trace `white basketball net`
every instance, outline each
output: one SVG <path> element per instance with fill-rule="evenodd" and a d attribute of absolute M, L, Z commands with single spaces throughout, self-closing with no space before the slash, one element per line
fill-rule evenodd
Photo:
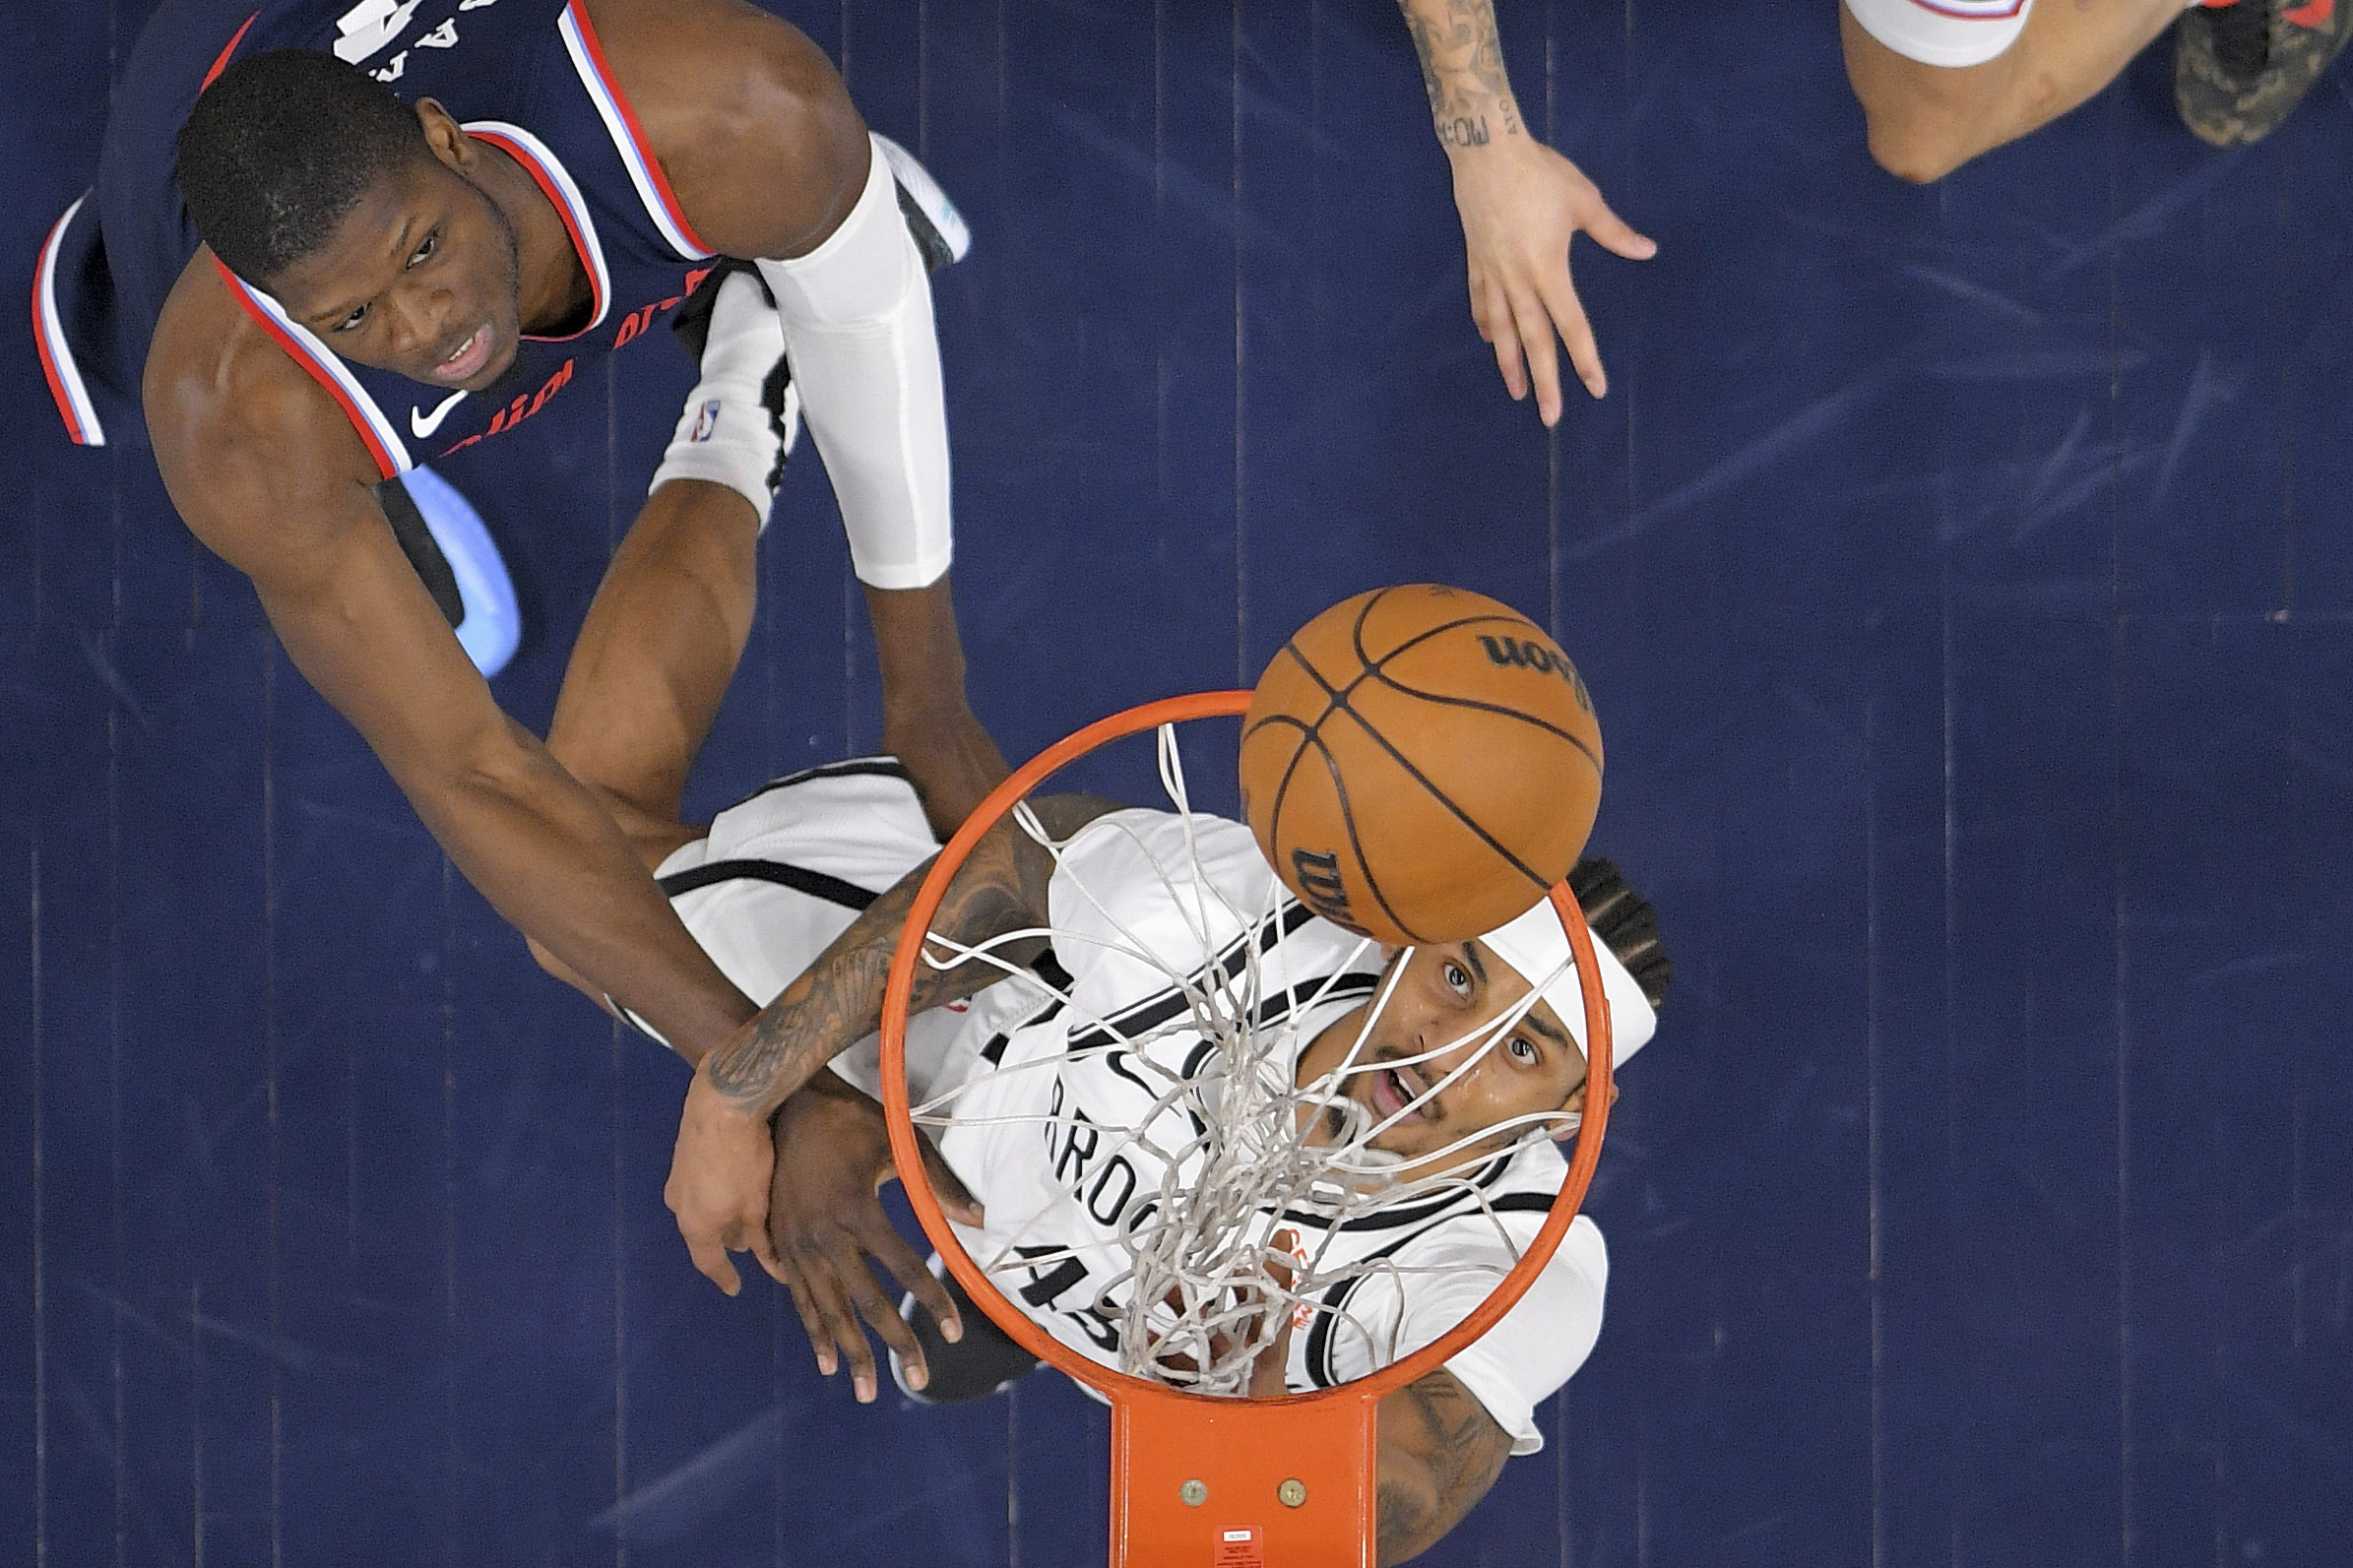
<path fill-rule="evenodd" d="M 1126 1204 L 1116 1230 L 1125 1270 L 1086 1302 L 1063 1301 L 1117 1325 L 1120 1370 L 1200 1394 L 1241 1396 L 1255 1361 L 1289 1320 L 1302 1333 L 1343 1283 L 1363 1275 L 1415 1273 L 1389 1256 L 1343 1261 L 1342 1227 L 1399 1208 L 1466 1194 L 1503 1244 L 1497 1283 L 1520 1252 L 1475 1176 L 1513 1144 L 1573 1130 L 1576 1114 L 1558 1110 L 1482 1129 L 1411 1163 L 1371 1143 L 1414 1111 L 1412 1105 L 1378 1121 L 1344 1090 L 1349 1078 L 1456 1056 L 1465 1039 L 1411 1058 L 1373 1063 L 1362 1058 L 1373 1024 L 1390 1000 L 1401 966 L 1392 968 L 1368 997 L 1340 1065 L 1303 1088 L 1295 1083 L 1303 1018 L 1323 1029 L 1333 1014 L 1316 1006 L 1333 983 L 1265 995 L 1260 965 L 1272 923 L 1294 905 L 1271 875 L 1265 909 L 1236 909 L 1203 873 L 1173 725 L 1158 731 L 1160 778 L 1186 830 L 1188 864 L 1157 867 L 1195 928 L 1188 952 L 1164 956 L 1121 932 L 1114 950 L 1155 969 L 1188 1005 L 1152 1028 L 1126 1030 L 1089 1013 L 1002 951 L 1045 935 L 1072 968 L 1072 942 L 1103 945 L 1103 938 L 1040 926 L 970 947 L 933 933 L 923 959 L 938 969 L 977 959 L 1064 1003 L 1056 1021 L 1093 1044 L 986 1071 L 1052 1073 L 1084 1056 L 1122 1051 L 1128 1071 L 1156 1082 L 1159 1097 L 1131 1126 L 1087 1122 L 1100 1158 L 1132 1151 L 1131 1162 L 1159 1185 Z M 1043 1248 L 1018 1236 L 978 1263 L 1013 1296 L 1020 1281 L 1089 1248 Z M 1479 1030 L 1427 1092 L 1441 1093 L 1507 1038 L 1544 989 L 1541 983 L 1503 1016 Z M 1359 1321 L 1343 1305 L 1336 1315 L 1373 1347 L 1376 1366 L 1398 1358 L 1388 1325 Z M 945 1128 L 969 1085 L 913 1107 L 917 1125 Z M 1360 941 L 1340 974 L 1362 975 L 1381 962 L 1369 938 Z M 1020 830 L 1064 860 L 1025 802 L 1012 811 Z M 1070 1130 L 1066 1116 L 1001 1117 L 1001 1121 Z M 1234 972 L 1206 960 L 1239 947 L 1242 960 Z M 1167 1064 L 1197 1059 L 1189 1077 Z M 1098 889 L 1085 893 L 1110 917 Z"/>

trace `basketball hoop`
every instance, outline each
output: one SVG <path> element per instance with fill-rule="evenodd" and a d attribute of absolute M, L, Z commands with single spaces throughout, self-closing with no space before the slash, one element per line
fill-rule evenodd
<path fill-rule="evenodd" d="M 1437 1340 L 1362 1377 L 1318 1392 L 1255 1399 L 1205 1393 L 1099 1363 L 1065 1345 L 1012 1301 L 965 1247 L 924 1178 L 906 1062 L 908 1008 L 918 963 L 926 945 L 1017 972 L 1017 967 L 982 948 L 961 948 L 930 930 L 930 922 L 958 869 L 985 834 L 1071 760 L 1120 737 L 1160 728 L 1164 779 L 1180 815 L 1188 810 L 1172 731 L 1177 722 L 1242 714 L 1253 694 L 1235 689 L 1144 704 L 1091 724 L 1044 750 L 994 790 L 942 850 L 910 910 L 888 978 L 880 1028 L 883 1098 L 894 1159 L 922 1225 L 965 1290 L 1008 1336 L 1037 1357 L 1103 1395 L 1113 1407 L 1110 1568 L 1370 1568 L 1374 1560 L 1375 1410 L 1380 1399 L 1436 1369 L 1492 1328 L 1534 1284 L 1573 1222 L 1598 1160 L 1611 1100 L 1612 1024 L 1590 931 L 1565 883 L 1549 892 L 1573 955 L 1582 999 L 1587 1079 L 1585 1110 L 1558 1194 L 1541 1227 L 1484 1301 Z M 1235 1291 L 1178 1269 L 1192 1314 L 1176 1328 L 1205 1348 L 1214 1333 L 1233 1339 Z M 1131 1324 L 1151 1316 L 1161 1297 L 1151 1248 L 1164 1246 L 1169 1221 L 1122 1223 L 1139 1255 L 1128 1310 Z M 1231 1227 L 1218 1258 L 1266 1255 L 1281 1212 L 1252 1221 L 1229 1209 L 1197 1223 Z M 1245 976 L 1232 964 L 1178 980 L 1197 1015 L 1229 1009 Z M 1357 1197 L 1345 1148 L 1366 1148 L 1367 1134 L 1328 1158 L 1316 1196 L 1345 1218 L 1351 1205 L 1392 1202 L 1390 1194 Z M 1274 1092 L 1275 1127 L 1295 1112 L 1303 1098 L 1285 1081 Z M 1180 1156 L 1198 1161 L 1251 1158 L 1249 1151 L 1187 1148 Z M 1407 1180 L 1400 1194 L 1467 1184 L 1458 1176 Z M 1217 1372 L 1204 1354 L 1175 1358 L 1214 1386 Z M 1258 1031 L 1246 992 L 1240 1035 Z M 1042 832 L 1024 812 L 1015 831 Z M 1240 967 L 1256 985 L 1255 961 Z"/>

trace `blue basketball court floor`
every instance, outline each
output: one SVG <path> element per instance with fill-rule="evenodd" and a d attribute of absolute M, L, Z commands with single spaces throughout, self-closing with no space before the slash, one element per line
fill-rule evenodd
<path fill-rule="evenodd" d="M 1463 303 L 1461 241 L 1407 36 L 1385 0 L 1068 5 L 847 1 L 784 8 L 841 61 L 870 122 L 922 152 L 973 220 L 977 252 L 937 281 L 961 520 L 957 580 L 979 710 L 1016 757 L 1117 705 L 1248 678 L 1297 622 L 1361 588 L 1440 579 L 1499 596 L 1548 623 L 1582 665 L 1609 736 L 1609 785 L 1595 841 L 1658 906 L 1679 972 L 1657 1041 L 1628 1069 L 1592 1204 L 1615 1260 L 1601 1347 L 1436 1563 L 2145 1568 L 2353 1561 L 2353 75 L 2341 68 L 2261 147 L 2210 152 L 2174 121 L 2164 43 L 2080 112 L 1924 190 L 1873 167 L 1840 66 L 1833 0 L 1715 7 L 1500 0 L 1507 56 L 1527 113 L 1661 249 L 1647 265 L 1576 253 L 1614 386 L 1550 431 L 1504 395 Z M 32 1564 L 969 1564 L 1049 1568 L 1103 1561 L 1105 1417 L 1049 1376 L 975 1408 L 859 1407 L 818 1375 L 779 1290 L 725 1299 L 691 1271 L 660 1197 L 684 1071 L 552 981 L 448 865 L 369 753 L 286 663 L 242 579 L 192 543 L 142 452 L 66 444 L 15 307 L 0 313 L 0 1562 Z M 662 345 L 507 441 L 448 464 L 511 555 L 532 630 L 498 695 L 542 727 L 571 636 L 669 429 L 688 364 Z M 876 743 L 873 664 L 821 469 L 797 465 L 765 544 L 762 623 L 690 797 L 708 811 L 766 776 Z M 0 11 L 0 292 L 24 300 L 38 237 L 84 184 L 144 0 L 25 0 Z"/>

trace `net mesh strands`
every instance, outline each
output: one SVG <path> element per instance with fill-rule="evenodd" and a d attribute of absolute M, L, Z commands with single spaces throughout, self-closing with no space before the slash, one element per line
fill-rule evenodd
<path fill-rule="evenodd" d="M 1049 1137 L 1088 1135 L 1098 1160 L 1127 1153 L 1156 1184 L 1123 1207 L 1113 1237 L 1114 1272 L 1083 1308 L 1118 1325 L 1119 1370 L 1181 1391 L 1222 1397 L 1246 1393 L 1254 1363 L 1289 1324 L 1296 1333 L 1325 1313 L 1364 1338 L 1379 1364 L 1397 1357 L 1391 1327 L 1348 1312 L 1346 1283 L 1365 1275 L 1415 1272 L 1392 1256 L 1338 1257 L 1333 1241 L 1350 1226 L 1405 1207 L 1461 1199 L 1494 1227 L 1504 1261 L 1491 1272 L 1498 1282 L 1521 1250 L 1476 1177 L 1524 1141 L 1559 1136 L 1577 1126 L 1576 1114 L 1558 1110 L 1481 1128 L 1411 1161 L 1371 1144 L 1503 1045 L 1556 975 L 1537 976 L 1521 1001 L 1472 1035 L 1400 1059 L 1367 1056 L 1372 1030 L 1391 1001 L 1403 965 L 1370 983 L 1384 957 L 1367 938 L 1311 983 L 1269 972 L 1268 956 L 1303 912 L 1268 871 L 1250 908 L 1238 905 L 1207 867 L 1173 724 L 1156 728 L 1160 781 L 1182 831 L 1182 859 L 1137 847 L 1187 927 L 1184 941 L 1150 943 L 1118 918 L 1122 899 L 1081 877 L 1025 801 L 1010 812 L 1017 830 L 1055 856 L 1058 886 L 1090 907 L 1100 930 L 1031 927 L 969 946 L 930 930 L 920 962 L 942 969 L 979 961 L 1060 1008 L 1054 1020 L 1067 1048 L 1013 1057 L 984 1074 L 1052 1074 L 1087 1058 L 1117 1055 L 1121 1076 L 1145 1088 L 1151 1098 L 1120 1126 L 1055 1107 L 1045 1114 L 984 1118 L 957 1111 L 973 1082 L 912 1107 L 918 1126 L 1030 1124 Z M 1060 972 L 1049 979 L 1016 958 L 1043 937 L 1054 946 L 1063 971 L 1080 967 L 1082 946 L 1123 959 L 1157 975 L 1180 1003 L 1096 1017 Z M 1008 1295 L 1037 1271 L 1101 1246 L 1046 1246 L 1019 1227 L 976 1262 Z M 1348 999 L 1365 1006 L 1338 1064 L 1303 1086 L 1295 1080 L 1301 1052 Z M 1347 1093 L 1351 1079 L 1411 1068 L 1418 1086 L 1411 1102 L 1380 1118 Z M 1134 833 L 1115 818 L 1086 831 Z"/>

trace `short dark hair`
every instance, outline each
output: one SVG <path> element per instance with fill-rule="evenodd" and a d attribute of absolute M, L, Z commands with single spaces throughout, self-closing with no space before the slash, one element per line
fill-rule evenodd
<path fill-rule="evenodd" d="M 202 93 L 177 138 L 178 181 L 197 232 L 226 267 L 249 282 L 264 282 L 321 247 L 377 177 L 427 151 L 416 113 L 370 74 L 327 52 L 289 49 L 261 52 L 233 62 Z"/>

